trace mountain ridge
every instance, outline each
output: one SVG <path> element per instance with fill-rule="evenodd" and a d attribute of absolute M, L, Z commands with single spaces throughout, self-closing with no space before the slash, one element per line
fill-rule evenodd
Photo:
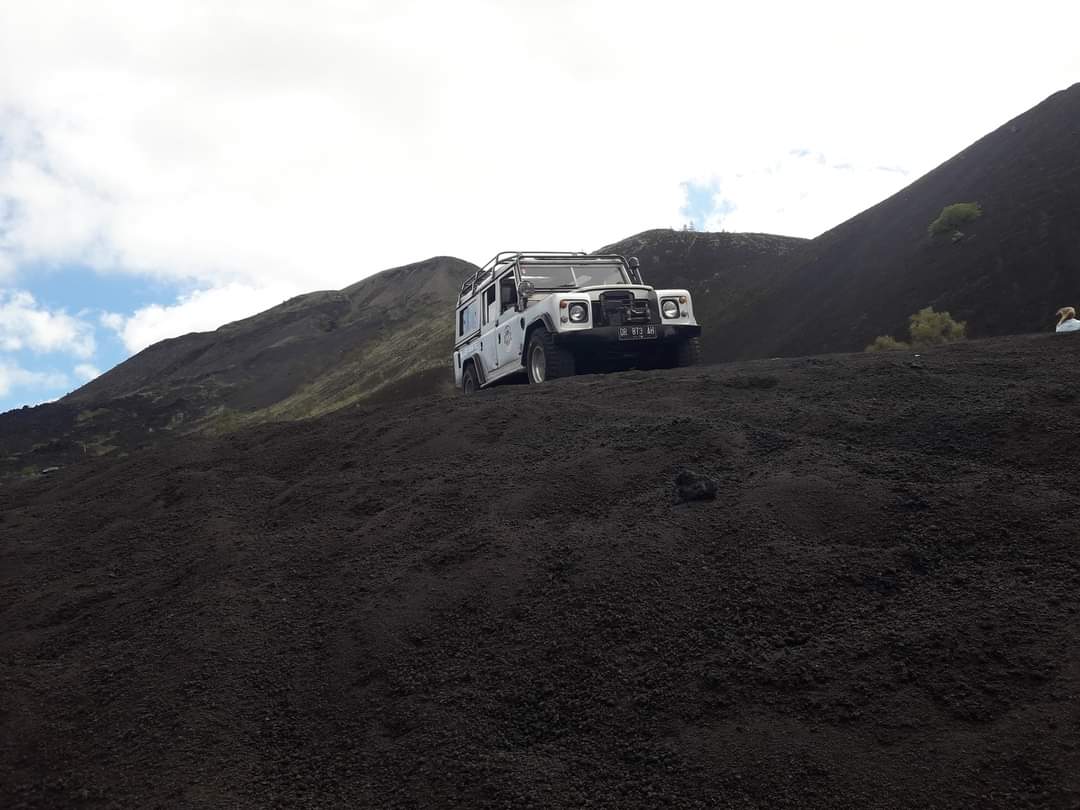
<path fill-rule="evenodd" d="M 245 375 L 242 385 L 231 379 L 226 383 L 235 390 L 226 397 L 226 406 L 244 410 L 256 410 L 274 405 L 297 392 L 297 381 L 284 376 L 275 386 L 262 386 L 254 375 L 272 363 L 315 363 L 322 371 L 330 354 L 348 351 L 396 320 L 393 307 L 411 307 L 426 314 L 455 295 L 460 278 L 476 267 L 455 257 L 438 256 L 376 273 L 342 289 L 303 293 L 256 315 L 226 324 L 211 332 L 192 333 L 156 343 L 61 399 L 75 405 L 139 394 L 153 394 L 156 387 L 166 383 L 185 385 L 222 377 L 226 371 L 239 371 Z M 423 343 L 428 335 L 413 333 L 410 337 Z M 300 352 L 298 344 L 309 344 Z"/>
<path fill-rule="evenodd" d="M 702 329 L 703 358 L 708 362 L 861 350 L 881 333 L 903 337 L 909 315 L 929 305 L 967 322 L 972 338 L 1047 330 L 1058 307 L 1080 302 L 1080 82 L 1053 95 L 988 134 L 892 196 L 811 240 L 776 235 L 647 230 L 600 249 L 639 257 L 648 284 L 689 288 Z M 452 312 L 461 278 L 477 266 L 444 255 L 386 270 L 340 290 L 307 293 L 245 320 L 155 344 L 38 413 L 11 412 L 0 417 L 0 470 L 20 472 L 77 460 L 80 454 L 124 452 L 164 433 L 222 432 L 263 421 L 306 418 L 365 401 L 387 402 L 451 390 Z M 980 202 L 983 215 L 952 236 L 931 237 L 926 229 L 945 206 L 958 202 Z"/>
<path fill-rule="evenodd" d="M 1053 323 L 1053 311 L 1080 296 L 1080 119 L 1080 83 L 1076 83 L 1002 125 L 895 194 L 810 241 L 795 262 L 790 263 L 775 291 L 777 305 L 788 304 L 782 326 L 763 329 L 765 311 L 759 307 L 746 310 L 733 326 L 744 335 L 745 356 L 791 355 L 860 350 L 879 334 L 904 335 L 908 315 L 930 305 L 968 323 L 970 335 L 987 337 L 1041 331 Z M 978 202 L 983 215 L 963 227 L 960 238 L 930 237 L 926 229 L 947 205 L 960 202 Z"/>

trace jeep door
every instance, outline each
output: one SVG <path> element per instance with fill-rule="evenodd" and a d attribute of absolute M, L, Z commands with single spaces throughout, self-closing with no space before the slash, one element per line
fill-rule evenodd
<path fill-rule="evenodd" d="M 517 312 L 517 285 L 515 275 L 512 270 L 499 278 L 497 285 L 497 295 L 500 311 L 496 323 L 496 344 L 497 360 L 500 376 L 521 368 L 521 363 L 523 332 L 520 313 Z"/>
<path fill-rule="evenodd" d="M 480 356 L 486 379 L 498 377 L 497 332 L 497 326 L 499 311 L 498 291 L 496 283 L 492 283 L 478 293 L 481 304 Z"/>

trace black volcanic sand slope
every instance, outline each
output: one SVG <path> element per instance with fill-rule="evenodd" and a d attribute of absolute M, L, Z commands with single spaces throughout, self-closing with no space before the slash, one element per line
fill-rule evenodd
<path fill-rule="evenodd" d="M 968 323 L 970 336 L 979 337 L 1039 331 L 1053 325 L 1055 310 L 1080 301 L 1080 83 L 1058 93 L 989 134 L 897 194 L 811 241 L 795 258 L 784 281 L 774 284 L 761 306 L 748 306 L 731 325 L 741 357 L 861 350 L 881 333 L 907 339 L 907 316 L 929 305 Z M 927 229 L 946 205 L 979 202 L 983 215 L 954 232 L 931 237 Z"/>
<path fill-rule="evenodd" d="M 1080 301 L 1080 87 L 1080 83 L 1054 95 L 995 130 L 890 198 L 810 241 L 762 234 L 647 231 L 603 249 L 639 256 L 648 283 L 689 288 L 702 327 L 703 354 L 709 361 L 861 350 L 882 333 L 906 340 L 909 316 L 928 305 L 967 322 L 969 336 L 982 337 L 1040 331 L 1054 325 L 1056 309 Z M 954 232 L 930 237 L 928 227 L 947 205 L 978 202 L 983 215 Z"/>
<path fill-rule="evenodd" d="M 1078 337 L 1042 336 L 969 343 L 915 357 L 902 353 L 823 357 L 594 377 L 381 407 L 356 407 L 316 420 L 257 427 L 218 439 L 194 439 L 0 488 L 0 804 L 5 807 L 279 806 L 284 807 L 1075 807 L 1080 800 L 1080 545 L 1075 520 L 1080 515 Z M 684 466 L 717 481 L 716 500 L 676 504 L 672 481 Z"/>
<path fill-rule="evenodd" d="M 66 466 L 89 457 L 120 454 L 171 436 L 199 432 L 224 433 L 250 424 L 318 416 L 364 400 L 372 403 L 452 391 L 453 379 L 448 366 L 453 340 L 452 314 L 462 277 L 476 267 L 458 259 L 439 257 L 375 274 L 343 290 L 304 294 L 252 317 L 226 325 L 212 332 L 190 334 L 156 343 L 57 402 L 0 414 L 0 478 L 32 476 L 51 466 Z"/>
<path fill-rule="evenodd" d="M 452 347 L 452 314 L 462 277 L 476 267 L 451 256 L 435 258 L 378 273 L 342 290 L 318 292 L 300 296 L 249 318 L 226 325 L 213 332 L 195 333 L 159 342 L 64 398 L 65 403 L 88 408 L 138 395 L 152 400 L 185 397 L 186 411 L 176 410 L 180 418 L 190 422 L 224 407 L 242 414 L 266 409 L 270 416 L 298 417 L 318 414 L 356 402 L 386 386 L 403 384 L 436 368 L 445 372 Z"/>

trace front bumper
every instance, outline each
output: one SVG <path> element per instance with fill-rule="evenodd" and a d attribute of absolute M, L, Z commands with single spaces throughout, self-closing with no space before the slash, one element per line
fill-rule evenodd
<path fill-rule="evenodd" d="M 619 340 L 617 326 L 606 326 L 568 332 L 555 333 L 554 338 L 556 343 L 569 349 L 581 348 L 585 349 L 602 348 L 628 354 L 645 352 L 658 345 L 671 345 L 701 335 L 701 325 L 679 325 L 659 324 L 657 328 L 658 333 L 656 338 L 632 340 Z"/>

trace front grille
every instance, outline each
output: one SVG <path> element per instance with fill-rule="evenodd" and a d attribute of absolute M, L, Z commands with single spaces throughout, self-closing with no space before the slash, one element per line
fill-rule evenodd
<path fill-rule="evenodd" d="M 592 303 L 593 324 L 599 326 L 614 326 L 626 324 L 636 324 L 659 323 L 659 311 L 654 299 L 635 299 L 630 291 L 608 291 L 600 294 L 600 300 Z"/>

